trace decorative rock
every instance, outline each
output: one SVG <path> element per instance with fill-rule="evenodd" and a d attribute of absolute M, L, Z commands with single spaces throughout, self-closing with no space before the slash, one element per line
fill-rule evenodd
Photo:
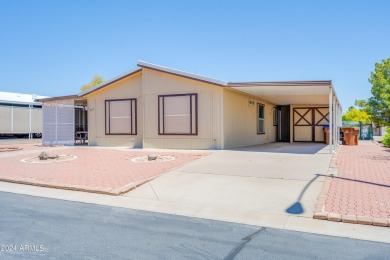
<path fill-rule="evenodd" d="M 49 158 L 49 154 L 47 152 L 43 152 L 39 155 L 39 159 L 42 160 L 47 160 Z"/>
<path fill-rule="evenodd" d="M 148 155 L 148 161 L 153 161 L 157 159 L 159 157 L 157 155 L 151 154 L 153 155 Z"/>
<path fill-rule="evenodd" d="M 59 155 L 51 155 L 47 158 L 51 159 L 55 159 L 59 158 Z"/>

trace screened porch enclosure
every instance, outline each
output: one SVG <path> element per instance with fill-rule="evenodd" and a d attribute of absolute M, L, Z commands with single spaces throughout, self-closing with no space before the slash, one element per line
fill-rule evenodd
<path fill-rule="evenodd" d="M 64 99 L 62 100 L 55 100 L 43 102 L 42 106 L 43 118 L 42 141 L 43 145 L 63 145 L 88 144 L 87 105 L 86 100 Z"/>

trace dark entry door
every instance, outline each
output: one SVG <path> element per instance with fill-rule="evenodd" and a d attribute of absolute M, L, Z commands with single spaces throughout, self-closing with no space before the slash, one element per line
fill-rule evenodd
<path fill-rule="evenodd" d="M 288 105 L 284 105 L 286 106 L 281 106 L 277 109 L 279 109 L 279 113 L 278 132 L 278 141 L 283 142 L 290 142 L 290 106 Z"/>

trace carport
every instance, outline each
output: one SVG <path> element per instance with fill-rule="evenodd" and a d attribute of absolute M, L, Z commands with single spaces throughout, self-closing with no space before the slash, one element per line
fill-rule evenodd
<path fill-rule="evenodd" d="M 283 142 L 324 142 L 323 128 L 329 125 L 329 153 L 336 149 L 340 139 L 340 130 L 342 123 L 342 108 L 331 81 L 285 81 L 283 82 L 232 82 L 228 83 L 229 87 L 236 90 L 262 99 L 275 105 L 274 114 L 274 121 L 277 126 L 277 131 L 278 141 Z"/>

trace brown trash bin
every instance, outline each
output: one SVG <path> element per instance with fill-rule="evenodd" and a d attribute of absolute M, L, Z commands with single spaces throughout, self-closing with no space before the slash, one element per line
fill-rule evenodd
<path fill-rule="evenodd" d="M 359 134 L 359 130 L 354 129 L 353 136 L 354 145 L 358 145 Z"/>
<path fill-rule="evenodd" d="M 327 145 L 329 145 L 329 129 L 328 127 L 324 127 L 323 129 L 324 133 L 324 143 Z"/>
<path fill-rule="evenodd" d="M 358 136 L 359 130 L 355 130 L 354 128 L 350 127 L 344 127 L 343 126 L 342 131 L 344 134 L 344 138 L 346 145 L 358 145 Z"/>

